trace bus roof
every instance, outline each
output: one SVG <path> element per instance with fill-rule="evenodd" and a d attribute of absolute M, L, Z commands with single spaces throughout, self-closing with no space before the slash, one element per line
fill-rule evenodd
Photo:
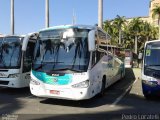
<path fill-rule="evenodd" d="M 71 28 L 75 28 L 88 29 L 93 29 L 97 27 L 97 26 L 83 25 L 59 25 L 61 26 L 56 26 L 47 28 L 40 30 L 40 32 L 45 31 L 59 29 L 64 29 Z"/>
<path fill-rule="evenodd" d="M 25 35 L 4 35 L 6 36 L 2 36 L 5 37 L 25 37 Z"/>
<path fill-rule="evenodd" d="M 160 40 L 153 40 L 151 41 L 146 41 L 146 45 L 148 43 L 159 42 L 160 42 Z"/>

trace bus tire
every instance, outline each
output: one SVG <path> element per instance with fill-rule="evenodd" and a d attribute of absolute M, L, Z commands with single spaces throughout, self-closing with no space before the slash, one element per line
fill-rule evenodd
<path fill-rule="evenodd" d="M 105 77 L 103 77 L 102 82 L 101 89 L 100 93 L 99 93 L 102 98 L 105 94 L 105 87 L 106 81 Z"/>
<path fill-rule="evenodd" d="M 125 76 L 124 75 L 123 71 L 121 71 L 120 75 L 120 79 L 118 80 L 123 80 Z"/>
<path fill-rule="evenodd" d="M 125 78 L 124 72 L 122 70 L 121 73 L 121 80 Z"/>
<path fill-rule="evenodd" d="M 144 94 L 145 99 L 147 100 L 151 100 L 152 98 L 152 96 L 148 94 Z"/>

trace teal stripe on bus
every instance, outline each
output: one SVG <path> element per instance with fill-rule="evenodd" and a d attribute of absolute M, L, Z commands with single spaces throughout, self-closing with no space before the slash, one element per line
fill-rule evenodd
<path fill-rule="evenodd" d="M 71 74 L 66 74 L 63 76 L 56 76 L 56 77 L 45 74 L 47 73 L 41 72 L 37 72 L 32 70 L 32 73 L 36 78 L 44 83 L 54 85 L 67 85 L 71 83 L 72 81 L 73 75 Z"/>

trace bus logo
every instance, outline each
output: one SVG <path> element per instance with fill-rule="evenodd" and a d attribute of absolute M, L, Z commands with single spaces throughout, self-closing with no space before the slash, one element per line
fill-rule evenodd
<path fill-rule="evenodd" d="M 52 76 L 56 76 L 55 77 L 59 76 L 59 74 L 52 74 Z"/>

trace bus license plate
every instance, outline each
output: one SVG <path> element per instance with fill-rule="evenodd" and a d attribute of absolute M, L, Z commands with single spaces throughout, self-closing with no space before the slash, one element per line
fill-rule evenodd
<path fill-rule="evenodd" d="M 60 91 L 54 90 L 50 90 L 50 94 L 52 94 L 59 95 L 60 93 Z"/>

